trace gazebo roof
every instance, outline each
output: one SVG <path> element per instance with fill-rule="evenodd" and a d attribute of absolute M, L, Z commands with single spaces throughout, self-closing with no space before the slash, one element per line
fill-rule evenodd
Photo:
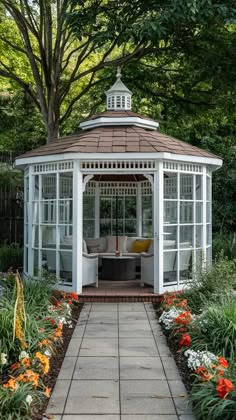
<path fill-rule="evenodd" d="M 128 125 L 117 125 L 99 126 L 94 128 L 61 138 L 49 144 L 28 152 L 17 158 L 27 158 L 51 155 L 56 155 L 68 153 L 99 153 L 105 154 L 114 153 L 134 153 L 140 154 L 165 152 L 176 155 L 186 155 L 199 157 L 218 158 L 216 155 L 187 143 L 179 140 L 155 130 L 146 129 L 131 123 Z M 90 118 L 95 119 L 103 116 L 107 118 L 118 117 L 124 120 L 127 117 L 137 117 L 153 121 L 149 118 L 129 111 L 105 111 Z"/>

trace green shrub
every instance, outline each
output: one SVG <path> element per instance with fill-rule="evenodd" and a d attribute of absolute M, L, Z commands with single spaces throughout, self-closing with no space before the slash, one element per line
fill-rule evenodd
<path fill-rule="evenodd" d="M 11 268 L 14 270 L 23 268 L 23 248 L 21 248 L 19 244 L 14 243 L 10 245 L 5 244 L 0 246 L 0 271 L 5 272 Z"/>
<path fill-rule="evenodd" d="M 213 236 L 213 256 L 216 257 L 223 253 L 224 258 L 225 257 L 229 257 L 227 258 L 232 259 L 236 258 L 236 232 L 230 232 L 228 233 L 222 233 L 224 234 L 219 233 L 215 233 Z"/>
<path fill-rule="evenodd" d="M 221 256 L 213 265 L 207 272 L 201 274 L 194 280 L 184 289 L 183 294 L 186 298 L 188 300 L 188 304 L 195 313 L 199 313 L 206 304 L 209 304 L 209 302 L 216 302 L 221 301 L 222 296 L 223 296 L 233 292 L 231 291 L 236 289 L 236 259 L 230 260 Z"/>

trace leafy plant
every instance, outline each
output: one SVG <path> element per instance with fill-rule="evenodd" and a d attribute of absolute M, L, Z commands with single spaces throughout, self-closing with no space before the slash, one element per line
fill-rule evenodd
<path fill-rule="evenodd" d="M 15 269 L 19 269 L 23 267 L 23 248 L 21 248 L 19 244 L 13 243 L 10 245 L 5 244 L 1 246 L 0 247 L 0 271 L 4 272 L 10 269 L 10 268 Z"/>

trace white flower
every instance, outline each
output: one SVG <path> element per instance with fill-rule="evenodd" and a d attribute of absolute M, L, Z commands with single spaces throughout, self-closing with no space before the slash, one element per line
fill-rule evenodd
<path fill-rule="evenodd" d="M 66 321 L 65 317 L 59 317 L 58 320 L 59 323 L 64 324 L 66 323 Z"/>
<path fill-rule="evenodd" d="M 217 356 L 214 354 L 210 352 L 206 351 L 202 351 L 186 350 L 184 354 L 188 359 L 187 365 L 191 370 L 195 370 L 202 366 L 209 368 L 212 364 L 218 360 Z"/>
<path fill-rule="evenodd" d="M 32 403 L 33 399 L 31 395 L 29 393 L 26 397 L 26 401 L 28 404 L 29 405 Z"/>
<path fill-rule="evenodd" d="M 23 351 L 22 351 L 19 356 L 19 360 L 26 358 L 29 358 L 29 354 L 27 352 Z"/>
<path fill-rule="evenodd" d="M 51 357 L 52 354 L 51 354 L 50 350 L 46 349 L 44 353 L 47 357 Z"/>
<path fill-rule="evenodd" d="M 3 353 L 1 353 L 1 364 L 4 365 L 7 363 L 7 354 Z"/>
<path fill-rule="evenodd" d="M 167 311 L 164 311 L 160 317 L 159 320 L 160 323 L 163 323 L 165 329 L 167 330 L 171 329 L 171 326 L 174 320 L 180 313 L 185 312 L 181 309 L 177 309 L 174 307 Z"/>

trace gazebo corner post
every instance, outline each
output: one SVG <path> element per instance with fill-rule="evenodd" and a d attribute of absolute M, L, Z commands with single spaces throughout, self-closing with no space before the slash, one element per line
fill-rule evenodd
<path fill-rule="evenodd" d="M 100 237 L 100 188 L 97 181 L 96 185 L 95 194 L 95 237 L 98 238 Z"/>
<path fill-rule="evenodd" d="M 83 176 L 80 170 L 80 161 L 74 161 L 73 182 L 73 263 L 72 286 L 74 291 L 79 294 L 82 293 L 82 251 L 83 229 Z"/>
<path fill-rule="evenodd" d="M 207 241 L 207 212 L 206 208 L 207 204 L 207 173 L 206 166 L 203 166 L 203 196 L 202 194 L 203 202 L 203 233 L 202 250 L 203 248 L 202 257 L 202 267 L 203 273 L 206 269 L 206 261 Z"/>
<path fill-rule="evenodd" d="M 136 215 L 136 227 L 137 235 L 138 237 L 142 237 L 142 199 L 142 187 L 141 182 L 139 182 L 137 183 L 137 187 L 136 206 L 137 210 Z"/>
<path fill-rule="evenodd" d="M 156 161 L 156 170 L 154 173 L 153 198 L 153 221 L 154 243 L 154 293 L 158 294 L 162 294 L 164 290 L 163 283 L 163 271 L 164 265 L 163 261 L 164 257 L 163 248 L 163 161 Z"/>
<path fill-rule="evenodd" d="M 35 188 L 33 174 L 33 168 L 31 164 L 29 167 L 29 192 L 28 213 L 28 274 L 33 277 L 34 273 L 34 260 L 33 241 L 33 206 L 34 186 Z"/>

